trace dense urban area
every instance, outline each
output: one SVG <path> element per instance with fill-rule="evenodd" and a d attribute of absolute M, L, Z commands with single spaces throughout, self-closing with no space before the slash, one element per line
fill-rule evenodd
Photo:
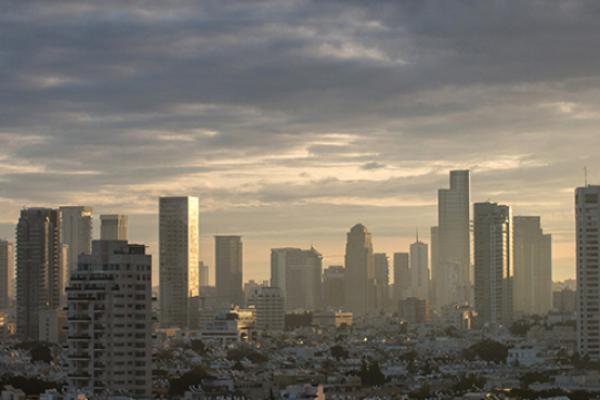
<path fill-rule="evenodd" d="M 600 186 L 586 186 L 576 190 L 577 258 L 578 281 L 552 282 L 552 237 L 542 229 L 540 216 L 512 216 L 511 206 L 488 202 L 471 204 L 469 170 L 450 171 L 450 187 L 438 191 L 438 225 L 430 229 L 428 244 L 418 236 L 410 248 L 390 255 L 374 252 L 370 231 L 360 223 L 348 231 L 344 265 L 323 266 L 323 257 L 316 248 L 271 248 L 270 281 L 243 281 L 243 244 L 241 235 L 215 236 L 215 286 L 209 285 L 209 268 L 199 256 L 199 200 L 195 197 L 160 197 L 159 202 L 159 286 L 152 286 L 152 257 L 143 244 L 129 243 L 127 215 L 101 215 L 100 239 L 93 240 L 91 207 L 23 208 L 16 226 L 16 240 L 0 240 L 0 399 L 123 399 L 127 398 L 234 399 L 420 399 L 545 398 L 586 399 L 600 397 L 600 336 L 598 316 L 598 230 L 600 223 Z"/>

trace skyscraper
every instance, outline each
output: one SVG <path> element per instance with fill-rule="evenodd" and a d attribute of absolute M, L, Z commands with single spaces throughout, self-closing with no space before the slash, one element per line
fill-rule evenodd
<path fill-rule="evenodd" d="M 15 273 L 14 266 L 14 246 L 12 242 L 5 240 L 0 240 L 0 309 L 6 309 L 11 305 L 14 299 L 14 277 Z"/>
<path fill-rule="evenodd" d="M 161 197 L 159 201 L 159 275 L 160 279 L 159 286 L 161 326 L 171 326 L 186 327 L 195 317 L 195 311 L 189 306 L 190 298 L 199 295 L 198 267 L 199 263 L 199 203 L 197 197 Z"/>
<path fill-rule="evenodd" d="M 454 303 L 460 303 L 470 300 L 470 239 L 469 222 L 470 214 L 469 210 L 470 204 L 470 173 L 467 169 L 450 171 L 450 188 L 438 190 L 438 218 L 437 241 L 437 260 L 432 266 L 433 287 L 436 292 L 436 302 L 438 306 Z M 458 274 L 458 282 L 453 281 Z"/>
<path fill-rule="evenodd" d="M 513 281 L 513 231 L 511 210 L 509 206 L 499 205 L 495 203 L 486 202 L 474 204 L 474 246 L 475 268 L 475 307 L 481 323 L 495 323 L 507 325 L 512 321 L 513 301 L 512 291 Z"/>
<path fill-rule="evenodd" d="M 215 236 L 215 267 L 216 289 L 217 295 L 222 302 L 226 302 L 230 304 L 242 306 L 244 304 L 243 283 L 243 248 L 242 241 L 240 236 Z"/>
<path fill-rule="evenodd" d="M 53 310 L 59 308 L 61 294 L 63 290 L 60 257 L 61 247 L 60 242 L 60 214 L 58 209 L 38 208 L 27 208 L 21 210 L 19 221 L 16 228 L 17 244 L 17 334 L 23 338 L 38 340 L 40 312 L 44 310 Z"/>
<path fill-rule="evenodd" d="M 356 224 L 347 235 L 346 251 L 345 258 L 345 298 L 347 311 L 351 311 L 356 315 L 362 315 L 374 309 L 375 303 L 375 278 L 373 249 L 371 235 L 363 224 Z"/>
<path fill-rule="evenodd" d="M 150 398 L 152 386 L 152 343 L 153 325 L 151 279 L 151 256 L 145 254 L 145 246 L 130 244 L 125 241 L 101 241 L 94 241 L 92 255 L 80 255 L 78 270 L 73 273 L 70 281 L 67 305 L 67 358 L 69 385 L 75 389 L 86 389 L 93 394 L 123 392 L 137 398 Z"/>
<path fill-rule="evenodd" d="M 430 278 L 428 252 L 428 245 L 420 241 L 417 235 L 416 242 L 410 245 L 410 266 L 411 286 L 410 288 L 411 296 L 429 302 L 429 294 Z"/>
<path fill-rule="evenodd" d="M 324 302 L 326 307 L 335 310 L 341 310 L 345 304 L 345 283 L 344 279 L 345 275 L 345 270 L 343 266 L 330 266 L 324 270 L 323 279 L 323 290 Z"/>
<path fill-rule="evenodd" d="M 388 308 L 389 304 L 389 261 L 387 255 L 384 253 L 375 253 L 374 256 L 375 281 L 376 293 L 376 307 L 380 310 L 384 310 Z"/>
<path fill-rule="evenodd" d="M 552 284 L 551 235 L 544 233 L 541 227 L 540 217 L 534 216 L 517 216 L 513 218 L 514 246 L 514 311 L 526 314 L 534 314 L 543 315 L 552 309 Z"/>
<path fill-rule="evenodd" d="M 577 352 L 582 357 L 588 356 L 592 361 L 600 361 L 600 317 L 598 313 L 600 309 L 600 277 L 598 273 L 600 269 L 599 249 L 600 213 L 600 186 L 593 186 L 577 187 L 575 196 L 576 218 L 577 299 Z"/>
<path fill-rule="evenodd" d="M 92 208 L 83 206 L 67 206 L 59 208 L 61 216 L 61 235 L 62 243 L 68 246 L 67 250 L 67 257 L 66 261 L 69 268 L 64 272 L 67 278 L 73 270 L 74 272 L 77 268 L 78 256 L 81 254 L 91 254 L 92 228 Z"/>
<path fill-rule="evenodd" d="M 312 247 L 310 249 L 290 248 L 279 248 L 271 250 L 271 286 L 280 288 L 285 299 L 286 308 L 289 310 L 315 310 L 320 308 L 322 304 L 321 294 L 322 292 L 322 255 Z"/>
<path fill-rule="evenodd" d="M 393 288 L 394 308 L 398 306 L 400 300 L 406 299 L 410 295 L 409 290 L 411 285 L 411 281 L 409 261 L 409 253 L 398 252 L 394 254 L 394 262 L 393 266 L 394 270 L 394 284 Z"/>
<path fill-rule="evenodd" d="M 110 214 L 110 215 L 100 215 L 101 225 L 101 240 L 127 240 L 128 232 L 128 219 L 127 215 Z"/>

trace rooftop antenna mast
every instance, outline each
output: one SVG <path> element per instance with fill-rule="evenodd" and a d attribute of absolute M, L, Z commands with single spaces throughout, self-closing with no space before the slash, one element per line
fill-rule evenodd
<path fill-rule="evenodd" d="M 584 166 L 584 179 L 585 185 L 587 188 L 588 184 L 588 177 L 587 166 Z"/>

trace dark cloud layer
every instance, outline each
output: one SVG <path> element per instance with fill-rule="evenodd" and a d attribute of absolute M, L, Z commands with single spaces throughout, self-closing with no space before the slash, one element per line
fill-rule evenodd
<path fill-rule="evenodd" d="M 592 1 L 505 1 L 489 2 L 449 1 L 295 1 L 156 1 L 136 2 L 0 1 L 0 233 L 9 237 L 21 205 L 90 203 L 98 212 L 121 211 L 138 216 L 140 239 L 155 244 L 156 197 L 161 194 L 190 193 L 202 198 L 206 234 L 227 231 L 245 234 L 256 247 L 249 250 L 249 275 L 266 277 L 269 241 L 282 237 L 308 242 L 319 237 L 338 254 L 343 246 L 344 231 L 356 221 L 369 222 L 372 231 L 390 240 L 380 250 L 390 251 L 406 245 L 417 224 L 424 230 L 435 222 L 435 189 L 445 186 L 450 168 L 473 168 L 473 200 L 493 199 L 513 204 L 517 213 L 541 214 L 547 229 L 555 234 L 556 277 L 573 276 L 572 188 L 581 183 L 583 166 L 588 165 L 591 179 L 597 178 L 600 108 L 599 3 Z"/>

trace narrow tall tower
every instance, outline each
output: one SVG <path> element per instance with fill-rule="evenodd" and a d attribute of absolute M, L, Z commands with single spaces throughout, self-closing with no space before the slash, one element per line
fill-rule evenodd
<path fill-rule="evenodd" d="M 5 309 L 9 307 L 14 300 L 14 277 L 15 273 L 14 266 L 14 246 L 12 242 L 5 240 L 0 240 L 0 309 Z"/>
<path fill-rule="evenodd" d="M 197 197 L 161 197 L 159 201 L 159 241 L 160 313 L 160 321 L 162 326 L 169 326 L 186 327 L 194 317 L 193 313 L 197 311 L 190 308 L 190 298 L 199 295 L 199 280 L 198 276 L 199 254 L 199 203 Z"/>
<path fill-rule="evenodd" d="M 600 320 L 598 312 L 600 308 L 600 277 L 597 273 L 600 269 L 600 260 L 598 256 L 599 247 L 598 242 L 600 238 L 599 234 L 600 228 L 600 186 L 590 185 L 577 188 L 575 196 L 576 218 L 577 300 L 577 351 L 581 357 L 587 356 L 593 361 L 600 361 Z"/>
<path fill-rule="evenodd" d="M 244 301 L 243 288 L 243 246 L 241 236 L 215 236 L 215 275 L 216 291 L 220 301 L 235 305 L 243 306 Z"/>
<path fill-rule="evenodd" d="M 363 224 L 356 224 L 347 235 L 347 239 L 345 259 L 345 300 L 347 310 L 352 312 L 357 315 L 363 315 L 373 309 L 375 304 L 375 279 L 373 249 L 371 235 Z"/>
<path fill-rule="evenodd" d="M 466 170 L 452 170 L 450 174 L 450 188 L 438 190 L 437 260 L 432 266 L 432 276 L 437 306 L 455 303 L 460 303 L 470 300 L 470 232 L 469 228 L 470 208 L 470 172 Z"/>
<path fill-rule="evenodd" d="M 60 231 L 60 214 L 58 209 L 38 208 L 22 209 L 16 231 L 17 241 L 17 333 L 20 337 L 38 341 L 40 313 L 46 310 L 54 310 L 59 307 L 63 284 L 60 260 L 61 256 Z"/>
<path fill-rule="evenodd" d="M 509 325 L 512 320 L 513 310 L 513 231 L 511 210 L 509 206 L 486 202 L 474 204 L 474 219 L 475 293 L 475 307 L 480 319 L 481 323 L 488 323 Z"/>
<path fill-rule="evenodd" d="M 428 252 L 428 245 L 420 240 L 417 235 L 416 241 L 410 246 L 410 269 L 411 283 L 410 292 L 413 297 L 429 302 L 429 292 L 430 278 Z"/>

